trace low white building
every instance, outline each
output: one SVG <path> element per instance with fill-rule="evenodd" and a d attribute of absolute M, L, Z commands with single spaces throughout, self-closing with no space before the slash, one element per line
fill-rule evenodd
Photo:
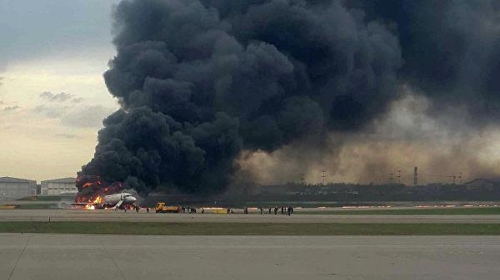
<path fill-rule="evenodd" d="M 76 194 L 78 190 L 77 189 L 75 184 L 76 178 L 60 178 L 62 179 L 57 179 L 41 181 L 41 185 L 40 192 L 41 195 L 50 195 L 71 194 Z"/>
<path fill-rule="evenodd" d="M 23 179 L 8 177 L 0 177 L 0 199 L 16 199 L 29 196 L 36 196 L 36 180 L 31 180 Z"/>

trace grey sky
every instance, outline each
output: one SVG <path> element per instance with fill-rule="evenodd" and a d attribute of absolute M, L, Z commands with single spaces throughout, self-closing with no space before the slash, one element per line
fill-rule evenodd
<path fill-rule="evenodd" d="M 112 38 L 112 6 L 120 0 L 0 0 L 0 78 L 0 122 L 0 176 L 9 176 L 39 180 L 75 176 L 76 172 L 93 154 L 98 130 L 102 125 L 102 119 L 117 109 L 116 101 L 108 93 L 102 77 L 103 72 L 107 70 L 107 61 L 113 57 L 114 47 L 111 42 Z"/>
<path fill-rule="evenodd" d="M 44 57 L 58 56 L 62 53 L 68 55 L 80 53 L 91 53 L 104 48 L 111 48 L 111 7 L 118 0 L 1 0 L 0 5 L 0 71 L 5 70 L 6 66 L 10 63 Z"/>

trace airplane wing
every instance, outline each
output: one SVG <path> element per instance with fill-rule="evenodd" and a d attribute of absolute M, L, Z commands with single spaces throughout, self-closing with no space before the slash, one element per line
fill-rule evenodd
<path fill-rule="evenodd" d="M 80 208 L 88 208 L 88 207 L 92 209 L 98 209 L 102 206 L 100 204 L 90 203 L 64 203 L 63 201 L 62 205 L 66 205 L 63 207 L 74 207 L 76 206 Z"/>
<path fill-rule="evenodd" d="M 79 206 L 94 205 L 91 203 L 64 203 L 63 201 L 63 204 L 68 205 Z"/>

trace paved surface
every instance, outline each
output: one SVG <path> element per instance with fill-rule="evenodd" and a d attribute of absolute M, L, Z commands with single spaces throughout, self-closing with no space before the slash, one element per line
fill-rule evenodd
<path fill-rule="evenodd" d="M 262 215 L 258 214 L 196 214 L 170 214 L 152 213 L 129 211 L 101 210 L 28 210 L 15 209 L 17 210 L 0 210 L 0 221 L 50 221 L 83 221 L 113 221 L 136 222 L 231 222 L 254 223 L 500 223 L 500 215 L 327 215 L 308 215 L 294 214 L 290 216 L 267 214 Z"/>
<path fill-rule="evenodd" d="M 77 279 L 156 279 L 233 280 L 237 279 L 254 280 L 271 279 L 275 280 L 353 279 L 399 279 L 497 279 L 500 272 L 500 237 L 347 237 L 343 236 L 329 237 L 262 237 L 148 236 L 111 236 L 20 234 L 0 234 L 0 279 L 17 280 L 35 279 L 40 280 Z"/>

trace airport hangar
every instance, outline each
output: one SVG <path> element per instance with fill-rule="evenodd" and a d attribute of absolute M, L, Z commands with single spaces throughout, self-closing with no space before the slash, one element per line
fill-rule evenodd
<path fill-rule="evenodd" d="M 75 184 L 76 178 L 60 178 L 62 179 L 57 179 L 41 181 L 40 195 L 50 195 L 71 194 L 76 194 L 78 191 Z"/>
<path fill-rule="evenodd" d="M 74 194 L 78 193 L 75 184 L 75 178 L 64 178 L 41 181 L 39 186 L 35 180 L 8 177 L 0 177 L 0 200 L 8 200 L 17 199 L 29 196 L 42 195 L 51 195 Z"/>
<path fill-rule="evenodd" d="M 32 196 L 36 195 L 36 191 L 37 185 L 35 180 L 22 179 L 9 177 L 0 177 L 0 199 L 16 199 L 28 196 Z"/>

